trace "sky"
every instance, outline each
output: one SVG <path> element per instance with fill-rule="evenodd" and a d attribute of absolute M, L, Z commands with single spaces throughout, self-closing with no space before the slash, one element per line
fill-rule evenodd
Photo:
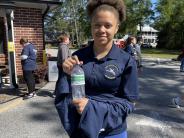
<path fill-rule="evenodd" d="M 153 3 L 157 2 L 157 0 L 151 0 L 152 4 Z"/>
<path fill-rule="evenodd" d="M 153 10 L 155 7 L 155 2 L 156 4 L 157 0 L 151 0 L 151 1 L 153 5 Z"/>

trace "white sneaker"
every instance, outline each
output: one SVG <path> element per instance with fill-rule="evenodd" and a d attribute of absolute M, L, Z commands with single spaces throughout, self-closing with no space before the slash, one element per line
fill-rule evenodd
<path fill-rule="evenodd" d="M 24 100 L 32 98 L 36 96 L 36 93 L 34 92 L 32 93 L 30 93 L 24 96 L 23 99 Z"/>
<path fill-rule="evenodd" d="M 172 100 L 172 105 L 176 108 L 180 108 L 180 103 L 179 105 L 180 101 L 180 98 L 178 97 L 174 98 Z"/>

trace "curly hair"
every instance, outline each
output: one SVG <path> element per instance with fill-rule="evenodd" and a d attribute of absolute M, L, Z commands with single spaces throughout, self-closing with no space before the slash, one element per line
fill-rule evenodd
<path fill-rule="evenodd" d="M 89 17 L 92 18 L 94 14 L 97 11 L 102 9 L 109 10 L 113 11 L 112 8 L 118 13 L 118 17 L 120 22 L 125 21 L 126 12 L 126 8 L 123 0 L 89 0 L 87 7 L 87 12 Z M 109 8 L 110 6 L 111 8 L 111 9 Z"/>

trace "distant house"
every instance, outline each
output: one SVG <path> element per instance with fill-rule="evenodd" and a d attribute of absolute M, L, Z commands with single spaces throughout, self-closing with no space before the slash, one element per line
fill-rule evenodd
<path fill-rule="evenodd" d="M 143 44 L 148 44 L 152 46 L 152 47 L 156 47 L 157 43 L 157 38 L 158 30 L 156 30 L 148 25 L 145 25 L 141 27 L 142 37 L 141 35 L 143 42 Z M 138 33 L 140 36 L 140 26 L 137 26 Z"/>
<path fill-rule="evenodd" d="M 43 51 L 45 49 L 44 40 L 44 19 L 49 10 L 51 10 L 60 4 L 63 4 L 57 0 L 5 0 L 1 0 L 0 3 L 0 65 L 1 67 L 5 65 L 9 70 L 11 82 L 12 85 L 16 85 L 17 81 L 17 76 L 22 74 L 22 69 L 20 60 L 20 56 L 22 48 L 20 44 L 19 45 L 19 41 L 21 37 L 25 37 L 36 46 L 36 48 L 38 51 L 38 61 L 42 63 Z"/>

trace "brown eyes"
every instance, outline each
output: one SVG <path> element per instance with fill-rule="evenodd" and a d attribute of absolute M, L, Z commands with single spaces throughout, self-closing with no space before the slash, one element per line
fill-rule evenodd
<path fill-rule="evenodd" d="M 108 29 L 112 27 L 112 25 L 110 24 L 106 24 L 105 27 L 106 28 Z"/>
<path fill-rule="evenodd" d="M 108 29 L 112 27 L 112 24 L 107 24 L 103 25 L 99 24 L 94 24 L 93 26 L 97 29 L 101 28 L 102 27 L 106 27 L 104 28 Z"/>

